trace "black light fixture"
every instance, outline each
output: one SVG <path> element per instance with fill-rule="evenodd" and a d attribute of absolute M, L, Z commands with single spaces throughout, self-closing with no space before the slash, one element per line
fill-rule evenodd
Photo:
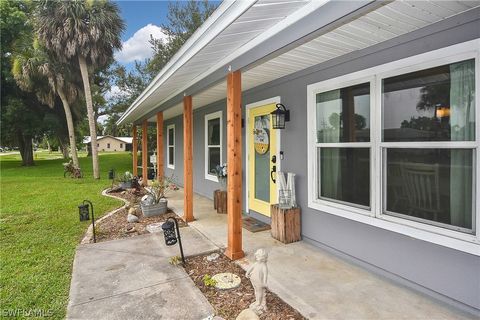
<path fill-rule="evenodd" d="M 110 180 L 113 180 L 115 177 L 115 171 L 113 168 L 109 170 L 108 176 Z"/>
<path fill-rule="evenodd" d="M 279 103 L 278 103 L 275 110 L 271 112 L 272 118 L 272 128 L 275 129 L 285 129 L 285 122 L 291 121 L 290 120 L 290 111 L 286 109 L 284 105 Z"/>
<path fill-rule="evenodd" d="M 89 214 L 90 212 L 90 208 L 91 206 L 92 219 L 93 231 L 93 235 L 94 243 L 96 243 L 96 240 L 94 214 L 93 205 L 91 201 L 87 200 L 85 200 L 78 206 L 79 212 L 79 218 L 81 222 L 90 220 Z"/>
<path fill-rule="evenodd" d="M 108 175 L 109 179 L 112 180 L 112 189 L 113 187 L 115 176 L 115 171 L 113 168 L 109 170 Z"/>
<path fill-rule="evenodd" d="M 169 217 L 162 225 L 162 229 L 164 233 L 165 243 L 167 246 L 171 246 L 176 244 L 178 239 L 183 266 L 184 265 L 185 267 L 185 262 L 182 244 L 181 242 L 181 238 L 177 219 L 173 218 L 174 217 Z"/>

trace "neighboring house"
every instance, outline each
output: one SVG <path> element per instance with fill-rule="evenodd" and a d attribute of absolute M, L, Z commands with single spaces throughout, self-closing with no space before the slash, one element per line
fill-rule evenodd
<path fill-rule="evenodd" d="M 108 152 L 109 151 L 113 152 L 122 151 L 132 151 L 132 143 L 133 137 L 115 137 L 108 135 L 105 136 L 97 136 L 97 147 L 99 151 L 104 151 Z M 90 144 L 90 136 L 86 136 L 83 141 L 88 147 Z"/>
<path fill-rule="evenodd" d="M 118 124 L 156 124 L 163 149 L 163 169 L 167 175 L 174 174 L 185 187 L 185 219 L 191 220 L 191 190 L 210 198 L 219 185 L 212 171 L 219 163 L 229 162 L 228 256 L 235 259 L 242 255 L 241 212 L 269 223 L 270 204 L 278 203 L 275 171 L 296 172 L 296 200 L 301 209 L 302 240 L 354 261 L 363 266 L 413 288 L 474 313 L 480 314 L 480 55 L 480 2 L 442 1 L 383 2 L 361 1 L 224 1 L 216 11 L 189 40 L 121 117 Z M 273 129 L 271 113 L 280 102 L 290 111 L 290 119 L 283 130 Z"/>

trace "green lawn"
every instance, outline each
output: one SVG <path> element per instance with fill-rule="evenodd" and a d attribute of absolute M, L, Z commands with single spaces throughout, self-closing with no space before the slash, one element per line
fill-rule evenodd
<path fill-rule="evenodd" d="M 52 318 L 61 319 L 65 318 L 71 276 L 71 272 L 75 249 L 88 226 L 88 222 L 79 223 L 77 206 L 84 199 L 92 200 L 97 218 L 108 211 L 119 206 L 121 202 L 101 195 L 101 191 L 110 185 L 108 178 L 108 169 L 115 168 L 118 173 L 131 169 L 131 157 L 128 153 L 100 154 L 101 180 L 92 179 L 91 160 L 83 155 L 80 159 L 85 178 L 77 180 L 63 177 L 63 159 L 55 159 L 59 153 L 37 152 L 35 167 L 21 167 L 18 155 L 8 155 L 0 156 L 0 287 L 0 318 L 5 315 L 6 310 L 40 310 L 53 313 Z"/>

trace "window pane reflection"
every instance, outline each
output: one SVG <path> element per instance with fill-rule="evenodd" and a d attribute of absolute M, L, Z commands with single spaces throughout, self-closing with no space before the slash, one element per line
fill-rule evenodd
<path fill-rule="evenodd" d="M 473 170 L 471 149 L 405 149 L 387 149 L 387 158 L 386 209 L 391 213 L 398 213 L 412 217 L 469 229 L 472 229 L 472 184 Z"/>
<path fill-rule="evenodd" d="M 383 102 L 383 141 L 391 142 L 396 141 L 465 141 L 474 140 L 475 122 L 475 64 L 473 59 L 384 79 L 382 96 Z"/>
<path fill-rule="evenodd" d="M 316 98 L 317 143 L 339 142 L 366 142 L 370 141 L 370 83 L 362 84 L 317 94 Z"/>
<path fill-rule="evenodd" d="M 342 202 L 346 202 L 368 207 L 370 204 L 370 148 L 318 148 L 320 183 L 319 188 L 320 192 L 319 197 L 335 200 Z"/>

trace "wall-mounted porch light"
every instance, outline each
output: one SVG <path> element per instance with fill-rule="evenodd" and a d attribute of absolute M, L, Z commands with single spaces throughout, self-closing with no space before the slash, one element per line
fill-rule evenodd
<path fill-rule="evenodd" d="M 285 122 L 291 121 L 290 120 L 290 111 L 286 109 L 284 105 L 279 103 L 280 104 L 276 104 L 276 108 L 272 113 L 271 111 L 272 119 L 272 128 L 275 129 L 285 129 Z"/>

